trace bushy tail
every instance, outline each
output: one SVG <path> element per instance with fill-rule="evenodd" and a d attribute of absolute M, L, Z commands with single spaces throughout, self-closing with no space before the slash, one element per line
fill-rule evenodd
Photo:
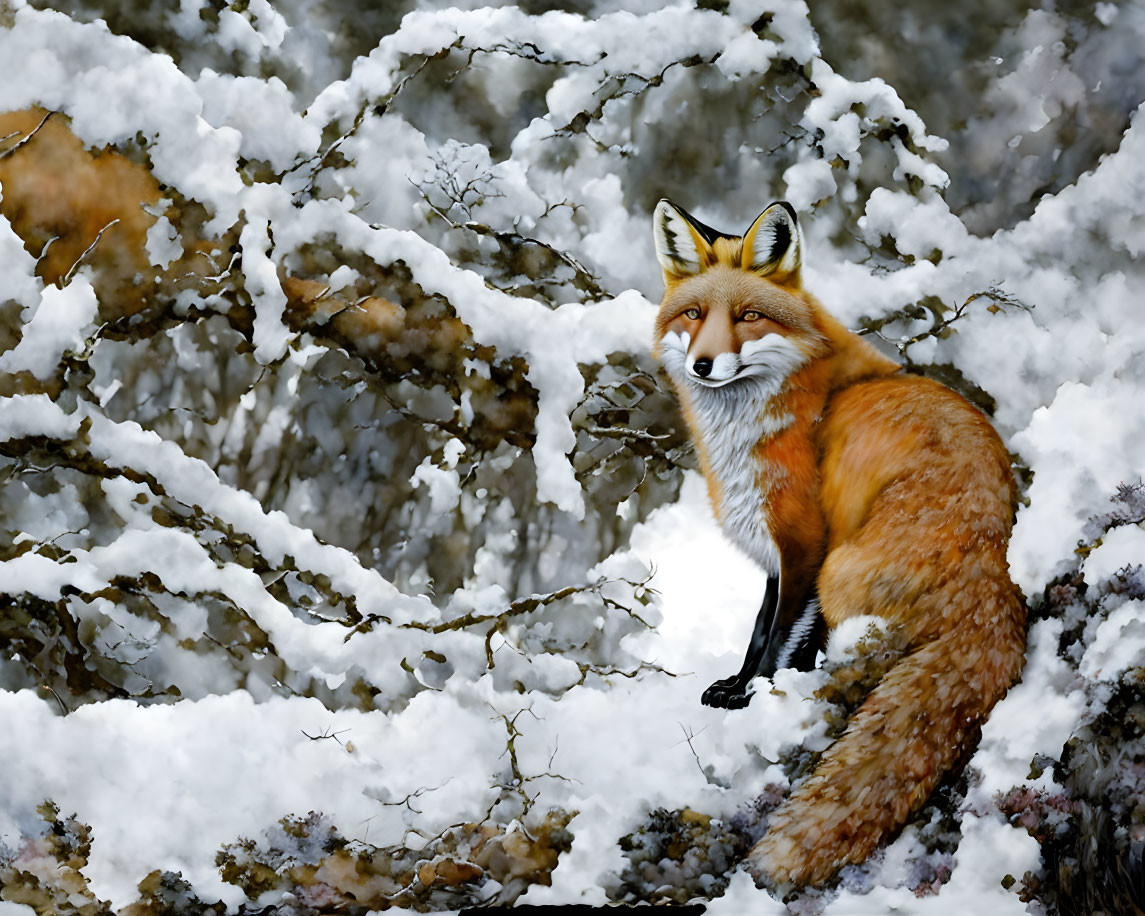
<path fill-rule="evenodd" d="M 910 813 L 926 799 L 944 774 L 958 759 L 975 728 L 1018 675 L 1023 659 L 1024 635 L 1022 604 L 1013 589 L 1007 589 L 990 602 L 994 604 L 911 652 L 894 665 L 853 716 L 844 735 L 826 751 L 812 775 L 790 795 L 772 817 L 767 835 L 748 853 L 753 873 L 781 885 L 822 883 L 844 865 L 860 861 L 904 824 Z"/>

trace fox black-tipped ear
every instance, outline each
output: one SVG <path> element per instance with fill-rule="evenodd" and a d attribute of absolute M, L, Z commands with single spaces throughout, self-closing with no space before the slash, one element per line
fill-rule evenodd
<path fill-rule="evenodd" d="M 744 235 L 742 253 L 742 268 L 766 275 L 775 282 L 796 286 L 800 286 L 801 248 L 801 238 L 794 209 L 785 200 L 768 206 L 754 222 Z"/>
<path fill-rule="evenodd" d="M 665 199 L 660 199 L 653 214 L 653 231 L 657 258 L 665 274 L 670 277 L 681 278 L 698 273 L 706 261 L 710 259 L 710 247 L 688 213 Z"/>

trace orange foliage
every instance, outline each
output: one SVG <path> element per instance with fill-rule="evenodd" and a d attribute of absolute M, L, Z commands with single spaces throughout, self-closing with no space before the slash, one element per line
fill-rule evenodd
<path fill-rule="evenodd" d="M 0 115 L 0 136 L 9 138 L 0 150 L 0 183 L 4 189 L 0 209 L 31 254 L 38 258 L 36 273 L 47 284 L 59 284 L 94 242 L 97 247 L 82 261 L 95 272 L 103 317 L 110 320 L 142 309 L 153 286 L 156 273 L 146 254 L 146 234 L 158 219 L 143 208 L 156 206 L 162 196 L 157 182 L 147 170 L 114 151 L 87 151 L 60 116 L 36 109 Z"/>

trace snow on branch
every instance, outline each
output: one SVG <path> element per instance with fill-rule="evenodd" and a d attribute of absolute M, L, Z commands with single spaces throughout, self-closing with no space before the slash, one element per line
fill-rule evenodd
<path fill-rule="evenodd" d="M 277 567 L 289 557 L 298 568 L 327 575 L 337 591 L 352 597 L 366 613 L 383 608 L 392 621 L 422 620 L 431 610 L 425 601 L 402 595 L 374 571 L 363 568 L 350 552 L 318 541 L 310 531 L 293 526 L 282 512 L 266 512 L 252 495 L 224 484 L 205 462 L 188 456 L 174 442 L 166 441 L 135 423 L 116 423 L 86 404 L 70 415 L 42 394 L 0 399 L 0 433 L 5 443 L 22 439 L 72 440 L 83 431 L 82 451 L 114 472 L 127 472 L 151 480 L 155 491 L 169 495 L 188 506 L 200 508 L 223 523 L 252 538 L 265 558 Z"/>
<path fill-rule="evenodd" d="M 635 72 L 650 78 L 675 61 L 695 54 L 718 55 L 732 38 L 747 31 L 746 24 L 716 13 L 675 7 L 639 16 L 622 12 L 591 19 L 558 11 L 533 17 L 513 6 L 496 10 L 422 10 L 407 17 L 399 31 L 383 40 L 367 60 L 359 62 L 349 80 L 332 85 L 310 108 L 310 115 L 327 123 L 343 116 L 347 100 L 356 110 L 364 99 L 384 96 L 392 91 L 401 61 L 407 56 L 435 54 L 460 42 L 460 47 L 524 57 L 542 64 L 575 65 L 587 71 L 563 92 L 554 112 L 550 99 L 550 118 L 567 124 L 604 77 Z M 758 64 L 766 68 L 770 56 L 765 55 Z"/>

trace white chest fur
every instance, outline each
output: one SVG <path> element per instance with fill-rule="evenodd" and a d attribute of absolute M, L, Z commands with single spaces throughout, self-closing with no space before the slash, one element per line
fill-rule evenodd
<path fill-rule="evenodd" d="M 724 388 L 692 390 L 690 401 L 699 428 L 696 432 L 706 454 L 707 470 L 719 484 L 720 493 L 718 511 L 724 531 L 733 542 L 753 559 L 770 575 L 778 575 L 780 570 L 779 553 L 767 525 L 764 508 L 770 488 L 782 470 L 761 465 L 754 453 L 755 446 L 763 439 L 771 436 L 793 423 L 791 415 L 782 415 L 777 419 L 764 409 L 774 391 L 773 386 L 746 379 L 735 385 Z"/>

